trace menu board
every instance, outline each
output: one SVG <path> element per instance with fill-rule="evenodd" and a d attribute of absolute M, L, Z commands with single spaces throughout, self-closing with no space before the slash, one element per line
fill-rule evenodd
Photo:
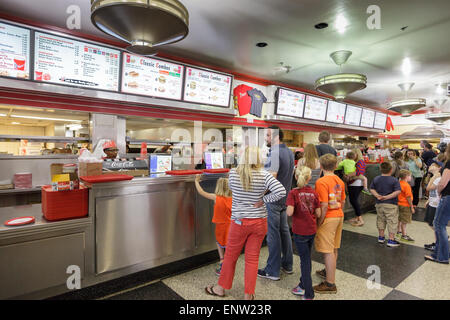
<path fill-rule="evenodd" d="M 122 85 L 121 91 L 123 92 L 177 100 L 181 100 L 182 92 L 182 77 L 184 66 L 164 61 L 132 54 L 124 53 L 123 58 Z"/>
<path fill-rule="evenodd" d="M 362 112 L 362 108 L 350 105 L 347 105 L 347 108 L 345 118 L 345 124 L 357 126 L 361 125 L 360 124 L 361 116 Z"/>
<path fill-rule="evenodd" d="M 388 115 L 384 113 L 376 112 L 374 126 L 374 128 L 379 129 L 380 129 L 384 130 L 386 126 L 387 116 Z"/>
<path fill-rule="evenodd" d="M 346 104 L 330 100 L 328 103 L 328 105 L 326 121 L 336 123 L 343 124 L 346 110 Z"/>
<path fill-rule="evenodd" d="M 96 44 L 88 43 L 44 33 L 35 32 L 35 43 L 34 80 L 52 83 L 106 90 L 110 90 L 117 91 L 119 84 L 119 71 L 120 51 L 106 47 L 100 46 Z"/>
<path fill-rule="evenodd" d="M 375 117 L 375 111 L 370 110 L 366 109 L 363 109 L 362 113 L 361 122 L 360 126 L 364 127 L 373 128 Z"/>
<path fill-rule="evenodd" d="M 219 106 L 228 107 L 230 102 L 232 80 L 232 76 L 207 71 L 190 67 L 186 67 L 185 86 L 183 101 L 186 101 Z"/>
<path fill-rule="evenodd" d="M 279 88 L 278 93 L 278 97 L 276 110 L 276 114 L 297 117 L 303 117 L 303 112 L 305 101 L 305 94 L 285 89 Z"/>
<path fill-rule="evenodd" d="M 25 79 L 29 79 L 30 59 L 29 49 L 30 47 L 30 30 L 14 26 L 8 24 L 0 23 L 0 76 L 5 76 Z"/>
<path fill-rule="evenodd" d="M 327 101 L 328 100 L 307 95 L 304 110 L 304 118 L 305 118 L 324 121 L 326 116 L 327 106 Z"/>

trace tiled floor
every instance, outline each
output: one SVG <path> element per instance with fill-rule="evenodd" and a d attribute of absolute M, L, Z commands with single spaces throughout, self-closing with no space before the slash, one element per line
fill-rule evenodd
<path fill-rule="evenodd" d="M 450 299 L 450 266 L 431 262 L 424 260 L 424 255 L 431 252 L 423 250 L 423 244 L 433 242 L 433 232 L 426 223 L 422 222 L 423 212 L 419 211 L 417 217 L 408 227 L 408 234 L 417 241 L 407 244 L 402 243 L 399 248 L 390 248 L 377 242 L 376 215 L 372 213 L 363 214 L 365 222 L 364 227 L 354 227 L 348 224 L 344 224 L 341 249 L 339 251 L 336 276 L 337 294 L 320 295 L 316 294 L 316 300 L 353 300 L 357 299 L 370 300 L 404 300 L 423 299 L 446 300 Z M 65 295 L 56 298 L 72 299 L 151 300 L 156 299 L 173 300 L 184 299 L 191 300 L 220 299 L 205 294 L 204 287 L 217 282 L 218 278 L 214 273 L 217 263 L 212 251 L 204 257 L 200 267 L 195 268 L 195 260 L 183 262 L 181 269 L 191 271 L 181 272 L 174 266 L 160 267 L 158 272 L 151 270 L 141 274 L 138 278 L 131 276 L 98 285 L 97 288 L 87 288 L 72 296 Z M 261 300 L 296 300 L 300 298 L 291 294 L 290 290 L 297 285 L 300 275 L 299 257 L 294 255 L 294 273 L 290 275 L 281 273 L 281 281 L 274 281 L 258 278 L 256 288 L 256 299 Z M 237 263 L 235 278 L 232 289 L 226 292 L 225 300 L 243 299 L 244 258 L 242 254 Z M 314 272 L 324 268 L 322 255 L 314 252 L 312 256 L 313 260 L 313 283 L 317 285 L 321 280 Z M 371 275 L 368 271 L 369 266 L 377 266 L 380 271 L 380 286 L 374 288 L 368 279 Z M 260 254 L 259 266 L 264 268 L 268 253 L 267 247 L 263 247 Z"/>

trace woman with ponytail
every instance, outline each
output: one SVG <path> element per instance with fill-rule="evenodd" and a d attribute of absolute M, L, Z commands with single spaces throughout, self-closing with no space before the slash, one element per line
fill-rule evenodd
<path fill-rule="evenodd" d="M 301 295 L 303 299 L 310 300 L 314 298 L 314 293 L 311 276 L 311 250 L 313 245 L 317 227 L 316 219 L 321 216 L 321 209 L 318 194 L 309 186 L 312 170 L 306 166 L 302 166 L 295 169 L 295 176 L 297 180 L 297 188 L 292 189 L 288 195 L 286 204 L 287 206 L 287 215 L 292 217 L 292 229 L 294 236 L 294 240 L 300 259 L 301 275 L 299 284 L 292 290 L 293 295 Z"/>
<path fill-rule="evenodd" d="M 225 290 L 231 289 L 235 271 L 236 263 L 245 245 L 245 286 L 244 299 L 252 301 L 255 297 L 255 291 L 260 251 L 263 240 L 267 232 L 267 211 L 264 204 L 277 201 L 286 196 L 286 191 L 282 184 L 270 173 L 264 170 L 259 148 L 255 147 L 247 147 L 236 169 L 231 169 L 229 173 L 229 187 L 232 193 L 231 225 L 229 229 L 226 250 L 218 284 L 209 286 L 205 288 L 207 294 L 221 297 L 225 297 Z M 266 194 L 267 190 L 271 192 Z"/>

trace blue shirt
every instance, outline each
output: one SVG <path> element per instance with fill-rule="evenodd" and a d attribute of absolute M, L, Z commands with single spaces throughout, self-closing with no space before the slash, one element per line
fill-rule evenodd
<path fill-rule="evenodd" d="M 401 191 L 401 187 L 398 179 L 392 176 L 377 176 L 372 182 L 369 189 L 374 189 L 380 195 L 385 196 L 390 194 L 396 191 Z M 398 205 L 398 197 L 387 200 L 383 200 L 381 201 L 377 199 L 375 203 L 384 203 Z"/>
<path fill-rule="evenodd" d="M 287 195 L 291 189 L 295 163 L 294 159 L 294 155 L 292 151 L 283 144 L 278 144 L 270 149 L 265 167 L 266 171 L 278 173 L 276 179 L 283 185 L 286 190 Z M 286 197 L 284 197 L 274 204 L 285 205 Z"/>

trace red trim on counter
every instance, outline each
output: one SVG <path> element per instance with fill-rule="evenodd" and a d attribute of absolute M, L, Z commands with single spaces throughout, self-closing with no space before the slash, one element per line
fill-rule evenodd
<path fill-rule="evenodd" d="M 264 86 L 272 85 L 279 86 L 323 97 L 329 99 L 334 100 L 334 97 L 322 93 L 314 90 L 306 89 L 302 87 L 288 84 L 276 81 L 271 81 L 257 77 L 244 74 L 221 67 L 212 65 L 187 58 L 176 56 L 163 52 L 159 52 L 156 56 L 195 66 L 202 67 L 226 73 L 232 74 L 236 80 L 248 82 Z M 89 40 L 124 48 L 128 46 L 127 43 L 115 41 L 92 35 L 91 35 L 68 29 L 49 25 L 18 17 L 9 15 L 4 13 L 0 13 L 0 18 L 14 22 L 25 24 L 36 27 L 46 29 L 63 33 Z M 386 113 L 386 112 L 390 115 L 397 115 L 397 114 L 386 110 L 385 108 L 374 106 L 370 106 L 347 100 L 342 101 L 349 104 L 350 104 L 359 106 Z"/>

